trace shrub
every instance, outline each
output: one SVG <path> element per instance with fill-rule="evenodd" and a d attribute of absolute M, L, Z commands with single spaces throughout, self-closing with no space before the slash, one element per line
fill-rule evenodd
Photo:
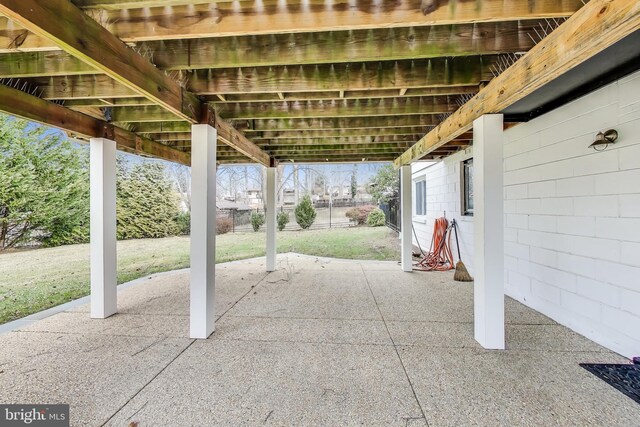
<path fill-rule="evenodd" d="M 218 217 L 216 220 L 216 231 L 218 235 L 223 234 L 225 234 L 231 231 L 233 227 L 233 221 L 231 218 L 225 217 Z"/>
<path fill-rule="evenodd" d="M 180 235 L 189 235 L 190 233 L 190 212 L 180 212 L 176 218 L 176 222 L 178 226 Z"/>
<path fill-rule="evenodd" d="M 250 221 L 254 231 L 256 232 L 259 231 L 260 226 L 262 226 L 265 222 L 265 217 L 263 213 L 257 212 L 252 212 L 251 214 Z"/>
<path fill-rule="evenodd" d="M 385 226 L 385 217 L 384 213 L 380 208 L 376 208 L 370 212 L 367 218 L 367 224 L 371 227 Z"/>
<path fill-rule="evenodd" d="M 289 214 L 288 212 L 279 212 L 277 215 L 277 223 L 278 229 L 279 231 L 283 231 L 286 225 L 290 221 Z"/>
<path fill-rule="evenodd" d="M 312 204 L 311 199 L 308 195 L 305 195 L 302 200 L 295 208 L 294 214 L 295 214 L 296 221 L 302 229 L 308 229 L 312 225 L 315 220 L 316 216 L 316 211 Z"/>
<path fill-rule="evenodd" d="M 377 208 L 372 205 L 366 205 L 352 208 L 348 210 L 345 214 L 349 219 L 359 225 L 365 224 L 367 220 L 369 213 Z"/>

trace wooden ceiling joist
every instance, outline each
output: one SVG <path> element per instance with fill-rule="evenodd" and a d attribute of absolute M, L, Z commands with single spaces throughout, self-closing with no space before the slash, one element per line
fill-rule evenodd
<path fill-rule="evenodd" d="M 287 119 L 274 119 L 240 120 L 232 121 L 233 125 L 248 134 L 267 131 L 276 131 L 283 134 L 293 132 L 316 131 L 338 132 L 348 130 L 365 130 L 374 132 L 379 129 L 424 126 L 434 126 L 439 122 L 434 115 L 413 115 L 411 116 L 370 117 L 335 118 Z M 189 123 L 176 121 L 161 122 L 131 123 L 136 132 L 143 134 L 162 133 L 190 132 Z"/>
<path fill-rule="evenodd" d="M 395 128 L 389 127 L 366 129 L 368 128 L 356 129 L 342 129 L 314 130 L 285 132 L 279 131 L 264 131 L 257 134 L 253 137 L 254 140 L 259 137 L 272 140 L 285 139 L 293 139 L 298 140 L 314 138 L 348 137 L 367 136 L 409 135 L 423 135 L 431 129 L 427 126 L 417 126 L 415 127 L 399 127 Z"/>
<path fill-rule="evenodd" d="M 346 0 L 301 2 L 286 1 L 284 8 L 281 0 L 265 0 L 258 2 L 222 2 L 171 6 L 176 0 L 169 0 L 169 4 L 160 6 L 156 1 L 151 7 L 143 6 L 131 9 L 133 1 L 120 2 L 126 7 L 119 8 L 117 2 L 102 2 L 103 5 L 109 3 L 108 10 L 98 15 L 102 23 L 119 38 L 127 43 L 150 40 L 187 39 L 267 34 L 279 34 L 384 28 L 391 28 L 462 24 L 478 22 L 490 22 L 567 17 L 583 6 L 580 0 L 531 0 L 519 2 L 506 2 L 502 0 L 484 0 L 480 3 L 456 0 L 453 8 L 448 2 L 443 2 L 433 10 L 423 10 L 422 0 L 409 0 L 393 2 L 375 2 L 363 0 L 350 1 Z M 25 34 L 16 44 L 16 37 L 21 34 L 21 28 L 12 27 L 4 23 L 0 28 L 0 34 L 6 34 L 0 40 L 1 46 L 13 46 L 21 49 L 46 48 L 55 49 L 56 45 L 35 34 Z M 10 28 L 14 31 L 2 31 Z"/>
<path fill-rule="evenodd" d="M 284 100 L 289 101 L 318 100 L 327 100 L 375 98 L 394 98 L 398 97 L 398 90 L 394 89 L 366 90 L 307 92 L 283 92 Z M 478 85 L 445 85 L 447 86 L 433 87 L 435 86 L 406 89 L 404 96 L 436 96 L 451 95 L 474 94 L 478 92 Z M 251 93 L 247 94 L 224 94 L 224 102 L 262 102 L 277 101 L 280 99 L 277 94 L 269 93 Z M 218 95 L 215 96 L 209 95 L 204 97 L 208 102 L 219 103 Z"/>
<path fill-rule="evenodd" d="M 404 61 L 393 61 L 366 63 L 348 63 L 289 66 L 239 68 L 207 70 L 197 70 L 190 74 L 187 85 L 192 91 L 200 95 L 212 95 L 217 93 L 232 94 L 294 92 L 305 92 L 369 90 L 412 88 L 476 85 L 481 81 L 490 80 L 493 76 L 490 67 L 496 63 L 499 58 L 495 55 L 487 56 L 472 56 L 448 58 L 439 58 Z"/>
<path fill-rule="evenodd" d="M 354 100 L 284 102 L 259 104 L 245 103 L 219 105 L 218 111 L 226 118 L 232 119 L 300 118 L 305 117 L 340 117 L 414 115 L 438 114 L 452 112 L 458 107 L 453 99 L 446 97 L 419 97 L 415 98 Z"/>
<path fill-rule="evenodd" d="M 332 64 L 350 62 L 364 62 L 496 54 L 527 51 L 534 45 L 533 40 L 528 36 L 540 22 L 535 20 L 480 23 L 444 26 L 413 27 L 331 32 L 289 34 L 161 41 L 144 43 L 144 49 L 153 52 L 153 61 L 160 69 L 178 70 L 313 64 Z"/>
<path fill-rule="evenodd" d="M 426 126 L 436 125 L 438 121 L 434 115 L 426 115 L 393 116 L 385 117 L 367 117 L 307 118 L 285 119 L 259 119 L 247 121 L 250 125 L 246 132 L 273 130 L 283 131 L 306 130 L 346 129 L 377 128 L 391 127 Z M 234 121 L 234 123 L 239 123 L 239 121 Z"/>
<path fill-rule="evenodd" d="M 398 136 L 415 135 L 424 135 L 429 129 L 429 127 L 401 127 L 397 128 L 371 129 L 336 129 L 321 131 L 314 130 L 306 131 L 280 132 L 267 131 L 258 133 L 252 136 L 252 142 L 259 144 L 259 138 L 271 140 L 275 143 L 278 140 L 288 140 L 303 141 L 308 139 L 321 138 L 350 137 Z M 150 133 L 146 135 L 149 138 L 158 141 L 173 141 L 190 139 L 190 133 L 184 132 L 172 132 L 170 133 Z"/>
<path fill-rule="evenodd" d="M 408 164 L 425 156 L 443 146 L 459 135 L 470 130 L 474 120 L 485 114 L 499 113 L 504 109 L 531 93 L 640 28 L 640 2 L 627 0 L 592 0 L 506 70 L 486 85 L 479 93 L 450 116 L 394 161 L 397 167 Z"/>
<path fill-rule="evenodd" d="M 0 5 L 0 12 L 42 37 L 49 39 L 65 51 L 101 71 L 114 80 L 161 106 L 169 112 L 192 123 L 199 123 L 206 118 L 214 117 L 214 122 L 221 121 L 215 114 L 209 114 L 208 110 L 196 96 L 186 90 L 156 67 L 144 57 L 127 46 L 114 35 L 67 0 L 48 0 L 44 3 L 33 0 L 1 0 Z M 250 158 L 262 164 L 271 165 L 270 157 L 244 136 L 231 127 L 222 123 L 215 123 L 231 134 L 227 143 L 246 155 L 258 155 Z"/>
<path fill-rule="evenodd" d="M 13 115 L 54 127 L 70 132 L 79 137 L 89 138 L 94 137 L 101 137 L 115 140 L 119 149 L 133 153 L 153 156 L 162 159 L 183 164 L 190 165 L 190 154 L 177 150 L 135 134 L 125 129 L 119 128 L 111 124 L 68 109 L 59 105 L 4 85 L 0 85 L 0 110 Z"/>
<path fill-rule="evenodd" d="M 594 40 L 633 15 L 629 0 L 592 0 L 583 7 L 585 0 L 442 0 L 426 4 L 423 0 L 377 1 L 361 0 L 311 1 L 275 0 L 249 1 L 157 0 L 0 0 L 0 57 L 0 78 L 17 80 L 40 95 L 45 105 L 65 102 L 64 113 L 94 124 L 105 124 L 123 143 L 155 151 L 167 146 L 177 153 L 190 152 L 192 123 L 209 123 L 219 131 L 218 162 L 274 164 L 279 161 L 309 162 L 382 161 L 398 158 L 395 164 L 405 164 L 418 159 L 439 159 L 471 144 L 470 122 L 481 114 L 497 112 L 574 66 L 597 44 Z M 552 27 L 596 9 L 597 3 L 607 16 L 612 8 L 630 9 L 611 18 L 584 20 L 578 25 Z M 549 35 L 536 46 L 540 24 Z M 524 57 L 504 73 L 514 53 Z M 560 37 L 555 33 L 579 30 L 580 34 Z M 613 41 L 605 38 L 597 42 L 609 46 Z M 575 48 L 578 41 L 592 48 Z"/>

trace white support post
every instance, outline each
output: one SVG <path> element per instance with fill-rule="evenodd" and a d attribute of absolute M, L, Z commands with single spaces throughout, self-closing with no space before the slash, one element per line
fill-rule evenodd
<path fill-rule="evenodd" d="M 504 298 L 504 237 L 503 198 L 503 117 L 500 113 L 483 116 L 475 120 L 473 126 L 473 138 L 474 236 L 475 253 L 474 259 L 475 271 L 474 294 L 474 321 L 475 339 L 486 349 L 505 349 Z"/>
<path fill-rule="evenodd" d="M 91 294 L 90 302 L 91 318 L 107 318 L 117 312 L 116 249 L 116 142 L 108 139 L 100 138 L 90 138 L 90 260 Z"/>
<path fill-rule="evenodd" d="M 266 215 L 265 219 L 266 225 L 266 270 L 269 272 L 275 271 L 276 267 L 276 254 L 277 250 L 276 245 L 276 181 L 276 168 L 272 167 L 268 167 L 266 170 Z"/>
<path fill-rule="evenodd" d="M 190 276 L 190 338 L 206 339 L 215 329 L 215 258 L 216 214 L 216 147 L 217 133 L 216 129 L 206 124 L 197 124 L 192 126 L 191 165 L 191 181 L 192 185 L 191 210 L 191 240 L 190 255 L 191 259 Z"/>
<path fill-rule="evenodd" d="M 401 264 L 403 272 L 412 272 L 413 268 L 412 255 L 413 248 L 412 241 L 412 194 L 411 165 L 400 166 L 400 176 L 401 220 Z"/>

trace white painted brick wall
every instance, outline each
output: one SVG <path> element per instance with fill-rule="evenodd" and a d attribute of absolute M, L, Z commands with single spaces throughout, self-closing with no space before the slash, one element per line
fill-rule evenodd
<path fill-rule="evenodd" d="M 534 120 L 505 131 L 504 163 L 505 167 L 505 293 L 512 297 L 601 344 L 628 357 L 640 355 L 640 71 Z M 460 217 L 460 162 L 472 156 L 470 149 L 426 168 L 424 163 L 414 165 L 414 179 L 423 176 L 427 178 L 427 216 L 413 220 L 422 247 L 429 248 L 434 220 L 446 210 L 448 219 L 455 217 L 461 225 L 462 258 L 473 274 L 473 217 Z M 599 153 L 587 148 L 597 132 L 614 127 L 620 134 L 618 143 Z"/>

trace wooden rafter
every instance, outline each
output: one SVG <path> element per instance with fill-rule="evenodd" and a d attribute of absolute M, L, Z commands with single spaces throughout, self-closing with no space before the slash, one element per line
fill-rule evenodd
<path fill-rule="evenodd" d="M 505 71 L 485 86 L 478 94 L 445 120 L 394 161 L 397 167 L 408 164 L 427 155 L 463 133 L 471 129 L 473 121 L 485 114 L 497 113 L 529 94 L 640 28 L 640 2 L 629 0 L 591 0 L 587 5 L 570 18 Z"/>
<path fill-rule="evenodd" d="M 192 123 L 200 123 L 205 116 L 209 118 L 218 116 L 209 113 L 200 100 L 158 69 L 145 58 L 133 50 L 67 0 L 48 0 L 44 3 L 33 0 L 1 0 L 0 11 L 33 32 L 54 42 L 64 50 L 94 67 L 133 91 L 153 101 L 175 115 Z M 271 163 L 268 156 L 233 128 L 220 123 L 219 125 L 231 133 L 227 143 L 232 146 L 238 141 L 238 150 L 246 155 L 258 154 L 253 160 L 269 165 Z"/>
<path fill-rule="evenodd" d="M 189 153 L 182 152 L 138 135 L 125 129 L 119 128 L 111 124 L 68 109 L 59 105 L 39 98 L 16 89 L 0 84 L 0 110 L 10 114 L 68 131 L 78 136 L 87 138 L 94 137 L 102 137 L 115 140 L 119 149 L 138 154 L 144 154 L 183 164 L 190 165 L 190 157 Z"/>

